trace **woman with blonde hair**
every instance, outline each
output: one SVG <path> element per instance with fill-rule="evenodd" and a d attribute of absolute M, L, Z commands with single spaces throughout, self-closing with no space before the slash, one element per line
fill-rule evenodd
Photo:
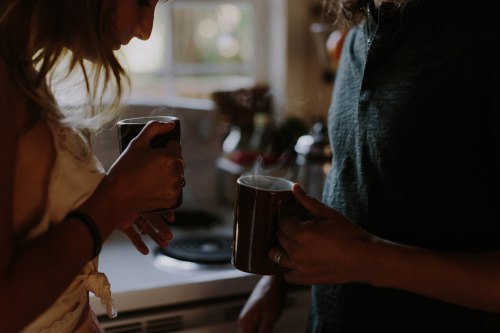
<path fill-rule="evenodd" d="M 160 207 L 170 207 L 178 200 L 183 182 L 183 163 L 180 145 L 171 141 L 164 149 L 149 149 L 149 142 L 154 136 L 172 130 L 175 124 L 157 122 L 149 123 L 106 173 L 92 154 L 91 135 L 105 122 L 113 119 L 127 78 L 113 51 L 135 38 L 146 40 L 150 37 L 157 0 L 0 0 L 0 312 L 0 332 L 102 332 L 88 304 L 88 290 L 100 297 L 110 316 L 117 315 L 112 303 L 109 283 L 104 275 L 97 271 L 97 258 L 103 241 L 115 230 L 124 231 L 140 252 L 147 253 L 147 248 L 133 226 L 139 219 L 138 213 Z M 63 109 L 58 104 L 52 89 L 56 71 L 64 59 L 68 74 L 80 73 L 88 98 L 81 108 Z M 147 233 L 161 246 L 165 246 L 172 236 L 167 224 L 154 220 L 155 225 L 139 232 Z M 114 96 L 106 103 L 105 96 Z"/>

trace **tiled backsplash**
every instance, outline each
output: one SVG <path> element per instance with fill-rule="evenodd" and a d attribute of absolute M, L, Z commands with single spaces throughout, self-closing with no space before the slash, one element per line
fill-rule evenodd
<path fill-rule="evenodd" d="M 187 184 L 183 191 L 184 204 L 192 207 L 212 205 L 215 201 L 216 183 L 216 175 L 215 160 L 220 155 L 224 125 L 220 123 L 217 113 L 211 109 L 157 106 L 138 106 L 134 105 L 124 107 L 124 112 L 121 118 L 140 117 L 158 115 L 172 115 L 180 118 L 182 135 L 181 140 L 186 167 L 185 172 Z M 119 155 L 117 128 L 113 127 L 102 131 L 95 139 L 95 153 L 107 170 Z"/>

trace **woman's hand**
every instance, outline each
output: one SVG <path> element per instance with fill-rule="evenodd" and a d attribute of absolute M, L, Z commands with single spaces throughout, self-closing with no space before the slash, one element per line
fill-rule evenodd
<path fill-rule="evenodd" d="M 283 310 L 286 295 L 285 290 L 285 281 L 279 276 L 263 276 L 254 289 L 241 312 L 238 319 L 238 325 L 241 333 L 268 333 L 273 331 L 273 327 L 280 316 Z"/>
<path fill-rule="evenodd" d="M 125 230 L 136 222 L 137 213 L 162 208 L 172 207 L 177 201 L 181 193 L 184 180 L 184 165 L 180 144 L 175 141 L 169 141 L 165 148 L 153 149 L 149 147 L 150 141 L 157 135 L 168 132 L 175 127 L 175 123 L 149 122 L 138 136 L 132 140 L 127 148 L 117 160 L 110 169 L 107 176 L 103 182 L 107 196 L 104 198 L 114 210 L 119 210 L 122 214 L 122 224 L 116 228 Z"/>
<path fill-rule="evenodd" d="M 143 241 L 142 236 L 146 235 L 155 241 L 157 245 L 163 248 L 167 246 L 169 241 L 172 239 L 173 235 L 168 224 L 173 221 L 173 211 L 169 211 L 165 213 L 139 213 L 135 223 L 135 227 L 128 227 L 122 231 L 129 239 L 140 253 L 147 255 L 149 250 L 145 242 Z"/>
<path fill-rule="evenodd" d="M 370 264 L 370 256 L 369 246 L 376 238 L 366 232 L 333 209 L 306 195 L 298 185 L 294 185 L 293 190 L 294 196 L 305 208 L 313 214 L 316 218 L 303 222 L 294 217 L 288 216 L 281 219 L 277 236 L 282 248 L 273 248 L 268 255 L 271 259 L 275 258 L 276 254 L 284 250 L 284 254 L 281 258 L 280 265 L 292 270 L 284 276 L 288 282 L 296 284 L 323 284 L 353 282 L 366 282 Z"/>

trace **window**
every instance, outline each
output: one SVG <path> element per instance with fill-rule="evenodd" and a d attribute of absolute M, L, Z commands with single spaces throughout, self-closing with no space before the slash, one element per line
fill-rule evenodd
<path fill-rule="evenodd" d="M 165 4 L 159 4 L 156 10 L 154 27 L 150 40 L 145 42 L 135 39 L 121 49 L 120 55 L 126 68 L 130 74 L 132 83 L 131 101 L 149 101 L 162 100 L 168 97 L 201 98 L 210 98 L 211 91 L 222 90 L 231 90 L 252 85 L 267 80 L 259 76 L 266 52 L 265 48 L 265 35 L 259 15 L 266 0 L 173 0 Z"/>
<path fill-rule="evenodd" d="M 286 22 L 287 18 L 287 0 L 171 0 L 165 4 L 159 4 L 156 9 L 154 28 L 150 39 L 146 42 L 134 39 L 120 50 L 117 54 L 131 78 L 131 89 L 129 98 L 125 97 L 124 103 L 139 104 L 180 104 L 192 106 L 198 105 L 203 108 L 211 107 L 211 92 L 219 90 L 234 90 L 263 83 L 269 85 L 274 99 L 273 104 L 280 112 L 285 109 L 286 92 L 287 52 Z M 63 105 L 72 107 L 86 102 L 81 93 L 82 88 L 81 75 L 78 71 L 70 79 L 61 82 L 58 78 L 54 85 L 56 99 Z M 65 77 L 63 67 L 60 76 Z"/>

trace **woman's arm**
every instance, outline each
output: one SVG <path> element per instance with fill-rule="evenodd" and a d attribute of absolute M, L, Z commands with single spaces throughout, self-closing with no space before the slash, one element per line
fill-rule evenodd
<path fill-rule="evenodd" d="M 17 332 L 37 317 L 60 295 L 89 259 L 92 248 L 92 241 L 88 232 L 82 224 L 76 221 L 65 221 L 40 238 L 22 245 L 16 243 L 14 227 L 14 184 L 16 169 L 16 158 L 18 143 L 21 133 L 21 121 L 27 114 L 27 105 L 26 101 L 7 78 L 5 68 L 1 65 L 0 81 L 0 154 L 1 158 L 0 169 L 0 322 L 0 331 L 5 332 Z"/>
<path fill-rule="evenodd" d="M 281 315 L 283 311 L 286 295 L 286 283 L 281 275 L 263 276 L 259 281 L 253 290 L 250 296 L 238 317 L 238 326 L 241 333 L 272 332 L 275 324 Z"/>
<path fill-rule="evenodd" d="M 18 332 L 46 310 L 69 285 L 82 268 L 91 258 L 93 250 L 93 239 L 86 226 L 80 220 L 68 219 L 62 221 L 41 236 L 19 244 L 14 227 L 14 202 L 17 146 L 21 133 L 21 126 L 17 126 L 19 113 L 27 112 L 23 97 L 16 96 L 16 90 L 6 78 L 6 72 L 0 69 L 0 154 L 1 158 L 0 171 L 0 332 Z M 79 209 L 94 219 L 103 242 L 114 229 L 124 230 L 131 227 L 134 222 L 138 212 L 164 206 L 168 207 L 176 202 L 181 190 L 182 158 L 180 146 L 173 142 L 166 149 L 151 151 L 148 142 L 157 134 L 167 132 L 173 128 L 176 124 L 154 123 L 148 125 L 141 135 L 119 159 L 104 178 L 92 195 Z"/>

